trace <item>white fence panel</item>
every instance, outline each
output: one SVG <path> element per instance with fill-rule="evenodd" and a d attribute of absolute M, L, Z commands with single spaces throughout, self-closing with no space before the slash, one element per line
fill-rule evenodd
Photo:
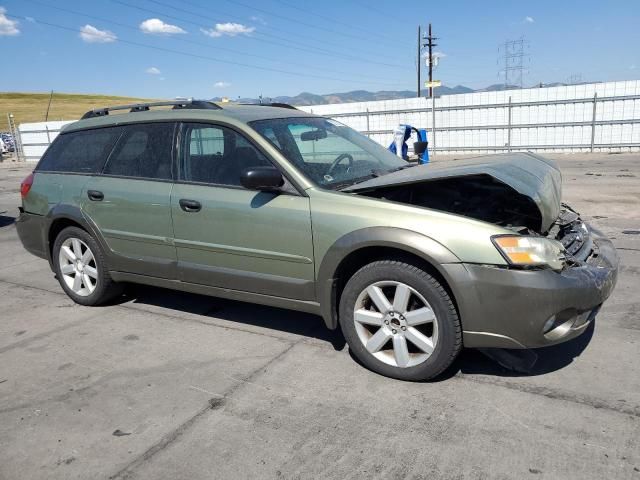
<path fill-rule="evenodd" d="M 560 152 L 583 151 L 640 151 L 640 80 L 629 81 L 476 93 L 443 96 L 435 100 L 436 152 L 441 153 L 474 153 L 530 150 Z M 431 137 L 433 126 L 432 101 L 424 98 L 403 99 L 297 107 L 305 111 L 334 118 L 367 135 L 375 141 L 385 146 L 391 143 L 393 129 L 399 124 L 409 124 L 415 127 L 428 129 Z M 37 161 L 64 125 L 71 122 L 44 122 L 19 125 L 26 160 Z"/>
<path fill-rule="evenodd" d="M 24 123 L 19 125 L 18 130 L 22 144 L 25 160 L 30 161 L 38 161 L 44 153 L 49 144 L 55 139 L 64 125 L 73 121 L 52 121 L 50 122 Z"/>
<path fill-rule="evenodd" d="M 444 153 L 516 151 L 528 150 L 562 152 L 581 151 L 640 151 L 640 81 L 629 81 L 476 93 L 443 96 L 435 100 L 436 151 Z M 308 112 L 332 117 L 356 129 L 385 146 L 390 143 L 393 129 L 399 124 L 409 124 L 415 127 L 428 129 L 431 136 L 433 127 L 432 102 L 423 98 L 405 99 L 332 105 L 305 106 L 299 108 Z"/>

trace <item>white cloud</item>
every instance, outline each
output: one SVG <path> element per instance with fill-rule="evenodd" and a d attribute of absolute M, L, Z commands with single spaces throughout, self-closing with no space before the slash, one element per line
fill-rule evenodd
<path fill-rule="evenodd" d="M 526 16 L 523 21 L 525 23 L 535 23 L 535 22 L 534 18 L 530 16 Z"/>
<path fill-rule="evenodd" d="M 14 20 L 7 18 L 5 14 L 7 10 L 3 7 L 0 7 L 0 36 L 13 36 L 17 35 L 21 32 L 18 28 L 18 22 Z"/>
<path fill-rule="evenodd" d="M 216 88 L 226 88 L 232 85 L 231 84 L 231 83 L 223 81 L 219 81 L 214 84 L 215 89 Z"/>
<path fill-rule="evenodd" d="M 630 65 L 629 68 L 630 70 L 634 70 L 636 69 L 636 65 L 634 64 Z"/>
<path fill-rule="evenodd" d="M 112 32 L 108 30 L 100 30 L 93 26 L 88 24 L 80 28 L 80 38 L 84 41 L 88 43 L 108 43 L 113 42 L 117 40 L 117 36 Z"/>
<path fill-rule="evenodd" d="M 150 67 L 146 69 L 145 72 L 152 75 L 160 75 L 161 73 L 161 71 L 156 67 Z"/>
<path fill-rule="evenodd" d="M 234 23 L 215 24 L 215 28 L 211 29 L 201 29 L 202 33 L 214 38 L 225 36 L 229 36 L 233 37 L 239 35 L 248 35 L 255 31 L 255 27 L 250 27 L 242 24 Z"/>
<path fill-rule="evenodd" d="M 158 34 L 162 35 L 181 34 L 187 33 L 186 31 L 179 27 L 175 25 L 168 24 L 159 19 L 155 18 L 151 18 L 144 21 L 139 25 L 141 31 L 146 34 Z"/>

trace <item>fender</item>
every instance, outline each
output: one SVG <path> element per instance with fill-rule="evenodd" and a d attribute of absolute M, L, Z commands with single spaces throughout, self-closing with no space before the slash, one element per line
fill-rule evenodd
<path fill-rule="evenodd" d="M 52 225 L 58 220 L 64 219 L 72 221 L 78 224 L 90 234 L 100 245 L 107 259 L 112 259 L 113 253 L 105 241 L 96 225 L 88 218 L 84 214 L 78 206 L 66 204 L 57 204 L 44 216 L 44 226 L 43 230 L 44 242 L 46 246 L 47 258 L 53 271 L 53 260 L 51 257 L 52 246 L 49 241 L 49 235 Z"/>
<path fill-rule="evenodd" d="M 368 247 L 385 247 L 392 248 L 416 255 L 428 262 L 450 283 L 450 279 L 447 270 L 443 268 L 441 264 L 461 263 L 460 259 L 444 246 L 431 238 L 414 231 L 391 227 L 369 227 L 351 232 L 339 238 L 328 250 L 324 256 L 318 271 L 316 283 L 316 297 L 320 304 L 321 314 L 328 328 L 333 329 L 337 328 L 338 320 L 336 290 L 337 277 L 336 273 L 342 261 L 350 254 L 360 249 Z"/>

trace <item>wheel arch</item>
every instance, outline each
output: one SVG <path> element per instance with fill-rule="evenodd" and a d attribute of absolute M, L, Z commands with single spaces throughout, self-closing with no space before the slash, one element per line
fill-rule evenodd
<path fill-rule="evenodd" d="M 456 296 L 452 284 L 452 280 L 441 264 L 460 263 L 459 259 L 444 246 L 431 238 L 413 231 L 391 227 L 372 227 L 351 232 L 337 240 L 328 250 L 324 256 L 318 271 L 316 286 L 316 293 L 320 306 L 321 314 L 328 328 L 335 329 L 338 325 L 338 307 L 342 290 L 347 281 L 358 269 L 367 264 L 380 259 L 399 259 L 422 268 L 441 282 L 457 308 Z"/>
<path fill-rule="evenodd" d="M 97 234 L 97 229 L 93 228 L 91 224 L 82 213 L 79 207 L 69 205 L 59 204 L 52 208 L 46 216 L 46 221 L 45 236 L 48 259 L 53 270 L 52 257 L 52 252 L 54 243 L 56 238 L 63 229 L 72 226 L 82 229 L 92 236 L 102 247 L 104 252 L 109 252 L 101 236 Z"/>

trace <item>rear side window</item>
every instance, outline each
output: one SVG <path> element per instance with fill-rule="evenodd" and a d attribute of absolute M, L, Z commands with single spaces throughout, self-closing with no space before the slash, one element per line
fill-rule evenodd
<path fill-rule="evenodd" d="M 110 127 L 99 129 L 78 131 L 59 135 L 48 149 L 38 165 L 37 170 L 44 171 L 94 174 L 102 169 L 108 155 L 122 131 L 121 127 Z"/>
<path fill-rule="evenodd" d="M 113 151 L 104 170 L 104 174 L 120 176 L 168 180 L 173 179 L 172 170 L 172 158 L 174 127 L 174 123 L 154 123 L 150 124 L 136 124 L 122 127 L 124 131 Z"/>

